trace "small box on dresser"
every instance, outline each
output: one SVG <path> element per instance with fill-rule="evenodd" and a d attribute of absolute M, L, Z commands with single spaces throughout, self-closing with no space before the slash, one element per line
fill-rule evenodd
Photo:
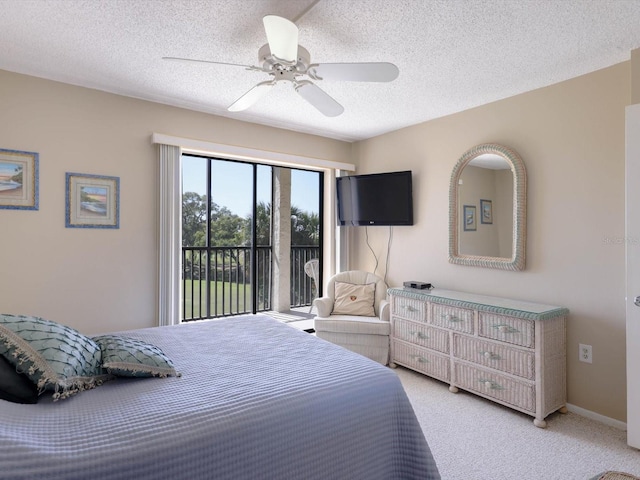
<path fill-rule="evenodd" d="M 455 393 L 460 388 L 533 416 L 535 426 L 546 428 L 545 418 L 554 411 L 566 412 L 566 319 L 569 312 L 567 308 L 439 289 L 429 291 L 407 288 L 392 288 L 388 290 L 391 308 L 391 333 L 390 366 L 401 365 L 450 384 L 450 390 Z"/>

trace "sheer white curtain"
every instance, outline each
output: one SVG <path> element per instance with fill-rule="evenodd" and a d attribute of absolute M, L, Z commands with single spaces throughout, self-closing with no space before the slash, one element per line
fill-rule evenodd
<path fill-rule="evenodd" d="M 181 147 L 163 144 L 158 144 L 159 166 L 159 243 L 158 274 L 159 278 L 158 307 L 158 322 L 160 326 L 177 324 L 180 322 L 181 254 L 181 169 L 180 161 L 181 157 Z"/>

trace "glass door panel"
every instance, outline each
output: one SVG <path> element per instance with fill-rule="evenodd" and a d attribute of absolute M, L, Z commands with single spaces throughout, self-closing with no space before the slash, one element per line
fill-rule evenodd
<path fill-rule="evenodd" d="M 252 244 L 251 229 L 254 201 L 254 175 L 255 165 L 216 159 L 210 159 L 211 183 L 210 229 L 209 233 L 211 290 L 210 299 L 210 316 L 214 317 L 253 312 L 253 300 L 251 272 Z"/>
<path fill-rule="evenodd" d="M 321 197 L 323 177 L 321 172 L 292 169 L 291 174 L 291 274 L 291 306 L 309 306 L 319 293 L 319 288 L 322 283 L 321 278 L 321 250 L 320 241 L 322 237 L 320 217 L 321 213 L 322 197 Z M 307 264 L 313 260 L 317 260 L 317 264 Z"/>

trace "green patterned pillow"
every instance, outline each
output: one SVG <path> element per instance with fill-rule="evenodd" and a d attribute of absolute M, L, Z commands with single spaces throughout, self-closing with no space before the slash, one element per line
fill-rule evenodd
<path fill-rule="evenodd" d="M 111 377 L 101 373 L 101 349 L 94 341 L 71 328 L 42 318 L 20 315 L 0 314 L 0 355 L 4 356 L 18 371 L 22 372 L 38 387 L 39 391 L 52 390 L 54 400 L 63 399 L 87 389 L 95 388 Z"/>
<path fill-rule="evenodd" d="M 111 334 L 93 337 L 94 341 L 99 344 L 102 351 L 102 367 L 109 373 L 117 376 L 132 377 L 156 377 L 181 376 L 176 371 L 172 362 L 161 349 L 156 346 L 143 341 L 124 336 Z"/>

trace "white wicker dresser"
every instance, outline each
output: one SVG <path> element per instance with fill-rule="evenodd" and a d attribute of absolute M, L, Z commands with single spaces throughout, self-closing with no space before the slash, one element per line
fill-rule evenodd
<path fill-rule="evenodd" d="M 554 411 L 566 412 L 566 318 L 569 312 L 566 308 L 446 290 L 420 290 L 409 288 L 392 288 L 388 290 L 391 308 L 391 336 L 390 367 L 401 365 L 450 384 L 449 390 L 456 392 L 460 388 L 533 416 L 535 426 L 546 428 L 545 418 Z"/>

